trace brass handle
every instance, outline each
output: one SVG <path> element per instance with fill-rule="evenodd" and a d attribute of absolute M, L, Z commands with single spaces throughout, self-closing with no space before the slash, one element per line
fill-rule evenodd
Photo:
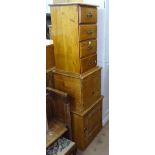
<path fill-rule="evenodd" d="M 88 44 L 88 50 L 91 50 L 93 48 L 92 43 L 91 41 L 88 42 L 89 46 Z"/>
<path fill-rule="evenodd" d="M 94 46 L 90 45 L 88 46 L 88 50 L 91 50 L 93 47 Z"/>
<path fill-rule="evenodd" d="M 93 15 L 90 11 L 87 15 L 88 18 L 92 18 L 93 16 Z"/>
<path fill-rule="evenodd" d="M 84 132 L 88 131 L 87 130 L 87 128 L 84 128 Z"/>
<path fill-rule="evenodd" d="M 87 33 L 88 35 L 89 33 L 89 35 L 93 33 L 93 31 L 92 30 L 88 30 Z"/>
<path fill-rule="evenodd" d="M 89 65 L 92 65 L 97 63 L 97 61 L 95 60 L 90 60 L 89 63 Z"/>

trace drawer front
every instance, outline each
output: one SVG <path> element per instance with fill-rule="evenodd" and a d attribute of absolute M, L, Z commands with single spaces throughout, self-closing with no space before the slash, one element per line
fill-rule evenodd
<path fill-rule="evenodd" d="M 97 38 L 97 25 L 95 24 L 92 24 L 88 25 L 80 25 L 79 28 L 79 35 L 80 37 L 79 36 L 80 41 L 91 39 L 93 39 Z"/>
<path fill-rule="evenodd" d="M 88 113 L 84 118 L 84 128 L 85 140 L 86 144 L 87 144 L 92 141 L 92 140 L 96 135 L 102 127 L 102 98 L 93 109 L 88 112 Z"/>
<path fill-rule="evenodd" d="M 81 65 L 81 73 L 83 73 L 92 68 L 96 66 L 97 64 L 97 55 L 95 54 L 96 55 L 92 55 L 88 57 L 84 58 L 83 57 L 80 61 Z"/>
<path fill-rule="evenodd" d="M 86 56 L 88 56 L 92 54 L 95 54 L 97 50 L 97 41 L 95 40 L 90 40 L 88 41 L 84 41 L 80 42 L 80 58 L 82 58 Z"/>
<path fill-rule="evenodd" d="M 87 23 L 96 23 L 97 21 L 97 8 L 95 7 L 81 6 L 79 8 L 79 22 L 80 24 Z"/>
<path fill-rule="evenodd" d="M 84 107 L 85 110 L 91 106 L 92 104 L 96 102 L 96 100 L 100 98 L 101 94 L 101 70 L 99 70 L 91 74 L 82 80 L 82 88 L 83 96 L 82 94 L 83 100 L 82 99 Z"/>

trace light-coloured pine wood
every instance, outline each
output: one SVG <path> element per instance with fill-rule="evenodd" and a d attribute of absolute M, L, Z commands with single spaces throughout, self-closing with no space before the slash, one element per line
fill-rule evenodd
<path fill-rule="evenodd" d="M 46 134 L 46 147 L 48 147 L 52 144 L 59 138 L 67 131 L 67 129 L 65 125 L 59 121 L 55 120 L 51 121 L 52 122 L 48 125 L 49 129 L 49 130 Z M 53 130 L 50 130 L 51 129 Z"/>
<path fill-rule="evenodd" d="M 97 14 L 97 10 L 96 6 L 88 6 L 83 4 L 79 4 L 69 3 L 68 5 L 66 4 L 59 4 L 51 5 L 52 28 L 52 33 L 55 49 L 54 48 L 55 61 L 55 65 L 57 69 L 66 71 L 67 72 L 78 73 L 80 74 L 96 66 L 95 64 L 91 65 L 90 65 L 84 69 L 83 70 L 83 66 L 87 66 L 89 65 L 83 63 L 88 61 L 80 60 L 80 58 L 88 56 L 92 54 L 95 54 L 96 50 L 96 41 L 92 41 L 92 45 L 89 44 L 91 44 L 91 40 L 89 39 L 96 39 L 97 35 L 97 28 L 96 24 L 85 24 L 79 25 L 79 23 L 84 21 L 85 19 L 85 15 L 86 17 L 88 13 L 88 19 L 86 23 L 94 23 L 96 22 Z M 80 41 L 88 40 L 89 45 L 80 42 Z M 92 15 L 93 13 L 93 17 L 89 17 L 91 13 Z"/>
<path fill-rule="evenodd" d="M 97 8 L 96 7 L 86 6 L 80 6 L 79 9 L 79 22 L 80 24 L 89 23 L 97 23 Z"/>
<path fill-rule="evenodd" d="M 97 134 L 101 129 L 102 127 L 102 97 L 98 99 L 84 114 L 85 115 L 81 115 L 74 113 L 71 114 L 72 118 L 72 125 L 73 135 L 73 139 L 76 143 L 78 147 L 79 148 L 83 150 L 87 147 Z"/>
<path fill-rule="evenodd" d="M 54 87 L 57 89 L 67 92 L 70 97 L 71 95 L 71 110 L 74 111 L 81 113 L 82 112 L 92 105 L 101 95 L 101 68 L 99 67 L 95 67 L 89 71 L 79 76 L 72 76 L 72 74 L 68 74 L 68 76 L 67 76 L 61 72 L 60 73 L 57 69 L 53 74 L 54 82 Z"/>
<path fill-rule="evenodd" d="M 55 46 L 54 52 L 55 56 L 55 64 L 57 68 L 63 70 L 67 71 L 80 73 L 80 69 L 79 50 L 79 43 L 78 24 L 78 7 L 77 5 L 73 6 L 56 6 L 51 8 L 52 26 L 54 46 Z"/>

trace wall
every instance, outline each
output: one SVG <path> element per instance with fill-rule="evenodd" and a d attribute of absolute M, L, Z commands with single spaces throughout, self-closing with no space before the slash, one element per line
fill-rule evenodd
<path fill-rule="evenodd" d="M 50 7 L 48 5 L 53 3 L 53 0 L 46 0 L 46 13 L 50 13 Z"/>
<path fill-rule="evenodd" d="M 84 0 L 85 3 L 96 4 L 94 5 L 99 5 L 98 10 L 98 51 L 97 49 L 98 57 L 98 65 L 103 67 L 102 72 L 101 90 L 103 97 L 104 95 L 103 110 L 103 126 L 109 119 L 109 0 L 96 0 L 95 2 L 91 0 Z"/>

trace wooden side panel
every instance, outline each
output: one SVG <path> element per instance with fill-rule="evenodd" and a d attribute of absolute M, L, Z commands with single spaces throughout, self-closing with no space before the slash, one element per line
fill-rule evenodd
<path fill-rule="evenodd" d="M 59 74 L 56 74 L 55 72 L 54 77 L 54 87 L 57 89 L 67 92 L 68 94 L 71 98 L 71 110 L 75 110 L 80 111 L 84 108 L 83 107 L 81 100 L 81 86 L 80 79 L 70 77 Z"/>
<path fill-rule="evenodd" d="M 94 72 L 82 80 L 82 98 L 84 106 L 84 109 L 86 109 L 92 105 L 96 100 L 100 98 L 101 94 L 101 70 L 98 70 Z"/>
<path fill-rule="evenodd" d="M 54 48 L 53 44 L 46 46 L 46 69 L 52 69 L 50 68 L 54 67 L 55 63 L 54 56 Z"/>
<path fill-rule="evenodd" d="M 83 117 L 81 117 L 73 113 L 71 115 L 72 124 L 71 122 L 72 126 L 72 130 L 73 140 L 75 141 L 78 148 L 82 149 L 86 148 L 83 146 L 85 146 L 84 137 L 84 124 Z"/>
<path fill-rule="evenodd" d="M 80 69 L 79 50 L 79 42 L 78 23 L 78 6 L 76 5 L 72 5 L 70 6 L 55 6 L 51 7 L 52 28 L 52 32 L 54 45 L 55 49 L 54 50 L 55 58 L 55 62 L 56 68 L 70 72 L 80 73 Z"/>
<path fill-rule="evenodd" d="M 95 7 L 81 6 L 79 8 L 79 23 L 96 23 L 97 21 L 97 8 Z"/>

